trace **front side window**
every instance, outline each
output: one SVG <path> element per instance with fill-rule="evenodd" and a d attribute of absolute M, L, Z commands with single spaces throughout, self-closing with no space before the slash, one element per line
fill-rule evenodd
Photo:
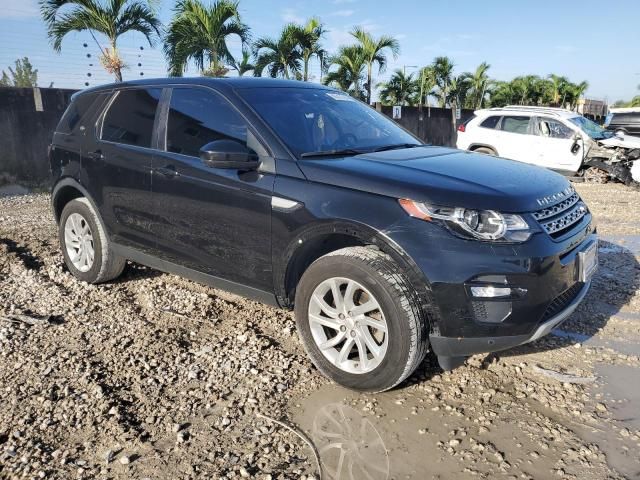
<path fill-rule="evenodd" d="M 101 139 L 112 142 L 150 148 L 152 140 L 154 120 L 162 89 L 155 88 L 135 89 L 122 90 L 116 93 L 116 97 L 110 106 L 104 118 L 101 135 Z"/>
<path fill-rule="evenodd" d="M 201 147 L 213 141 L 220 140 L 233 140 L 246 145 L 247 141 L 247 124 L 241 116 L 221 95 L 205 89 L 197 88 L 175 88 L 172 92 L 168 117 L 167 132 L 167 151 L 184 155 L 198 157 Z"/>
<path fill-rule="evenodd" d="M 538 120 L 538 131 L 540 136 L 549 138 L 564 139 L 571 139 L 574 133 L 573 130 L 558 121 L 547 118 L 542 118 Z"/>
<path fill-rule="evenodd" d="M 530 133 L 529 130 L 529 122 L 530 118 L 526 116 L 504 116 L 501 123 L 501 130 L 509 133 L 526 134 Z"/>
<path fill-rule="evenodd" d="M 387 146 L 404 144 L 417 145 L 422 144 L 394 122 L 363 103 L 341 92 L 319 88 L 273 87 L 239 89 L 238 92 L 275 132 L 296 156 L 317 152 L 351 150 L 364 152 Z"/>

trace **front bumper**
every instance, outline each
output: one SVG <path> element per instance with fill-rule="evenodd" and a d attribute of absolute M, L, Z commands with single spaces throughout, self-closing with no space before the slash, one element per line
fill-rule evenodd
<path fill-rule="evenodd" d="M 430 327 L 429 335 L 433 351 L 439 358 L 460 359 L 478 353 L 502 350 L 535 340 L 545 335 L 572 313 L 587 293 L 590 283 L 582 274 L 580 256 L 594 245 L 597 249 L 597 236 L 591 222 L 591 215 L 587 214 L 570 232 L 559 238 L 553 238 L 545 232 L 537 232 L 527 242 L 520 244 L 495 244 L 459 239 L 441 227 L 428 222 L 414 222 L 410 228 L 397 228 L 392 231 L 393 238 L 415 262 L 427 280 L 428 298 L 425 304 L 434 306 L 428 312 Z M 519 294 L 503 299 L 474 297 L 470 288 L 485 282 L 493 283 L 497 287 L 508 287 Z"/>
<path fill-rule="evenodd" d="M 559 325 L 571 315 L 585 297 L 590 287 L 591 281 L 583 284 L 574 299 L 559 313 L 542 323 L 530 334 L 507 336 L 496 336 L 465 338 L 444 337 L 439 335 L 431 335 L 430 339 L 433 350 L 440 357 L 465 357 L 479 353 L 498 351 L 514 347 L 537 340 L 551 332 L 555 327 Z"/>

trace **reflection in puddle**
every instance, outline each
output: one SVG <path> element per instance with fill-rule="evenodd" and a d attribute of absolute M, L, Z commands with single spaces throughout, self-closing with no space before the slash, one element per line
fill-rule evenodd
<path fill-rule="evenodd" d="M 314 419 L 311 436 L 319 452 L 324 471 L 328 478 L 336 480 L 358 480 L 362 479 L 375 480 L 386 480 L 389 475 L 389 461 L 388 452 L 382 439 L 377 430 L 371 422 L 354 409 L 341 403 L 331 403 L 320 409 Z"/>

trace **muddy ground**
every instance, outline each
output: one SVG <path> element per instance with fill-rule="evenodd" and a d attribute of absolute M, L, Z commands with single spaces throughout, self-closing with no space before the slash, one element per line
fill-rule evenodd
<path fill-rule="evenodd" d="M 321 457 L 322 479 L 485 478 L 640 478 L 640 266 L 640 193 L 618 185 L 578 185 L 578 189 L 595 213 L 600 234 L 600 268 L 586 300 L 567 322 L 549 336 L 533 344 L 497 354 L 473 356 L 464 367 L 444 374 L 429 356 L 411 379 L 389 393 L 361 396 L 330 384 L 309 363 L 297 338 L 291 314 L 132 263 L 117 282 L 93 287 L 76 281 L 64 267 L 46 195 L 0 197 L 0 478 L 112 478 L 116 479 L 259 478 L 321 478 L 312 449 L 299 436 L 273 420 L 287 420 L 286 425 L 305 434 Z"/>

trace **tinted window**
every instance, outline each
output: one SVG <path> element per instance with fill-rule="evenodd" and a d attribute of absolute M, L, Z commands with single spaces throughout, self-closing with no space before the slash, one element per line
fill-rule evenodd
<path fill-rule="evenodd" d="M 543 118 L 539 119 L 538 126 L 539 135 L 544 137 L 562 139 L 571 139 L 574 133 L 570 128 L 559 122 L 551 119 Z"/>
<path fill-rule="evenodd" d="M 501 130 L 512 133 L 525 134 L 529 133 L 529 117 L 525 116 L 504 116 L 501 123 Z"/>
<path fill-rule="evenodd" d="M 402 144 L 421 144 L 416 139 L 401 128 L 394 122 L 365 104 L 341 92 L 318 88 L 297 88 L 247 88 L 238 90 L 239 94 L 247 101 L 295 154 L 332 150 L 353 149 L 365 151 L 384 146 Z"/>
<path fill-rule="evenodd" d="M 214 92 L 197 88 L 175 88 L 172 93 L 168 118 L 167 135 L 167 150 L 176 153 L 198 157 L 200 148 L 210 142 L 222 139 L 231 139 L 246 144 L 247 138 L 247 124 L 232 106 L 222 97 Z"/>
<path fill-rule="evenodd" d="M 162 89 L 131 89 L 118 92 L 104 119 L 101 138 L 108 141 L 144 147 L 151 147 L 154 119 Z"/>
<path fill-rule="evenodd" d="M 501 116 L 491 116 L 487 118 L 479 125 L 482 127 L 486 128 L 495 129 L 499 121 L 500 117 Z"/>
<path fill-rule="evenodd" d="M 64 133 L 71 133 L 78 124 L 83 116 L 87 113 L 94 101 L 98 98 L 103 98 L 95 94 L 85 94 L 79 96 L 74 99 L 65 112 L 58 125 L 56 131 Z"/>

